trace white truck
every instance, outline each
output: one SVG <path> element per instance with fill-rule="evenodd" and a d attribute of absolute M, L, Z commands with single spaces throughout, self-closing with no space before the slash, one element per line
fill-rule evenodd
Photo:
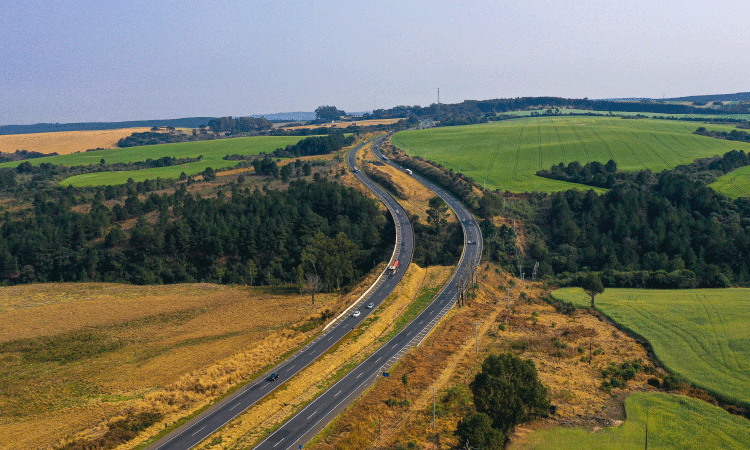
<path fill-rule="evenodd" d="M 405 173 L 407 173 L 409 175 L 413 175 L 413 171 L 412 170 L 407 168 L 406 170 L 405 168 Z"/>

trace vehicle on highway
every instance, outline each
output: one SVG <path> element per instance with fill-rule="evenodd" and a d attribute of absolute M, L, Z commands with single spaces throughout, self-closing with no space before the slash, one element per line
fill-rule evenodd
<path fill-rule="evenodd" d="M 275 380 L 277 379 L 279 375 L 276 373 L 272 373 L 265 379 L 270 382 Z"/>
<path fill-rule="evenodd" d="M 474 241 L 467 241 L 467 244 L 470 245 L 476 245 L 476 242 Z"/>
<path fill-rule="evenodd" d="M 356 173 L 360 173 L 359 169 L 358 168 L 354 168 L 354 172 Z"/>
<path fill-rule="evenodd" d="M 359 317 L 361 314 L 361 312 L 357 310 L 358 311 L 354 311 L 354 314 L 353 312 L 352 317 Z"/>
<path fill-rule="evenodd" d="M 374 303 L 370 302 L 372 303 L 368 303 L 366 307 L 369 309 L 373 309 L 374 307 Z"/>
<path fill-rule="evenodd" d="M 407 173 L 409 175 L 413 175 L 413 173 L 411 169 L 405 169 L 405 173 Z"/>

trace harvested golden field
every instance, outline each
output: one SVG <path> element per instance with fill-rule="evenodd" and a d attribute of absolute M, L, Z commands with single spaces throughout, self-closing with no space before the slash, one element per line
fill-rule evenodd
<path fill-rule="evenodd" d="M 440 288 L 447 280 L 453 271 L 452 267 L 431 267 L 425 270 L 412 263 L 403 281 L 392 294 L 363 325 L 351 332 L 347 338 L 282 387 L 238 417 L 200 446 L 201 449 L 249 448 L 269 430 L 286 419 L 342 376 L 348 371 L 382 345 L 393 331 L 398 318 L 408 311 L 413 301 L 426 292 L 430 294 Z"/>
<path fill-rule="evenodd" d="M 313 307 L 309 296 L 284 293 L 278 289 L 196 284 L 161 286 L 136 286 L 104 283 L 31 285 L 0 288 L 0 449 L 51 448 L 57 443 L 78 433 L 82 436 L 101 436 L 110 421 L 136 411 L 153 411 L 175 420 L 208 403 L 305 342 L 321 328 L 320 312 L 326 309 L 339 310 L 363 291 L 375 277 L 371 276 L 348 295 L 319 294 Z"/>
<path fill-rule="evenodd" d="M 403 118 L 394 118 L 390 119 L 357 120 L 315 125 L 311 125 L 288 127 L 284 127 L 284 129 L 291 130 L 302 129 L 325 128 L 345 128 L 351 126 L 362 126 L 387 125 L 395 123 Z"/>
<path fill-rule="evenodd" d="M 541 420 L 519 428 L 512 440 L 522 439 L 530 428 L 560 424 L 590 424 L 601 418 L 617 421 L 623 419 L 622 399 L 631 391 L 652 389 L 645 383 L 647 376 L 642 373 L 628 383 L 628 389 L 614 389 L 609 394 L 599 389 L 602 381 L 601 370 L 611 362 L 619 363 L 639 358 L 648 363 L 646 352 L 636 341 L 618 331 L 615 327 L 584 311 L 578 311 L 573 315 L 563 315 L 547 304 L 534 300 L 545 293 L 539 285 L 528 283 L 525 291 L 529 301 L 521 299 L 521 281 L 499 270 L 495 264 L 483 263 L 478 273 L 480 284 L 476 298 L 468 301 L 467 306 L 454 308 L 418 349 L 412 349 L 392 371 L 390 379 L 381 379 L 361 398 L 349 408 L 308 446 L 319 450 L 361 448 L 394 448 L 400 445 L 412 448 L 457 448 L 461 446 L 453 434 L 457 421 L 472 408 L 469 385 L 487 354 L 513 351 L 535 362 L 542 382 L 549 388 L 552 403 L 558 406 L 558 413 L 554 418 Z M 592 365 L 581 361 L 581 355 L 588 355 L 589 343 L 601 352 L 593 358 Z M 436 390 L 436 428 L 432 427 L 432 387 Z M 401 401 L 409 398 L 410 406 L 387 406 L 395 403 L 391 399 Z M 509 313 L 505 288 L 511 284 L 511 304 Z M 475 353 L 475 325 L 478 338 L 478 354 Z M 401 381 L 404 374 L 409 378 L 406 387 Z"/>
<path fill-rule="evenodd" d="M 151 130 L 146 127 L 138 127 L 125 129 L 105 130 L 69 131 L 10 135 L 0 135 L 0 152 L 10 153 L 20 150 L 34 151 L 47 154 L 54 153 L 65 155 L 77 152 L 84 152 L 89 149 L 103 148 L 108 149 L 115 148 L 119 139 L 126 137 L 135 132 L 143 132 Z"/>

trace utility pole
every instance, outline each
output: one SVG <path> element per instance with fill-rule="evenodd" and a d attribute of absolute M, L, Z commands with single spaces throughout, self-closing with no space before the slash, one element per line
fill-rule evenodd
<path fill-rule="evenodd" d="M 437 91 L 437 104 L 440 105 L 440 90 L 438 86 Z"/>

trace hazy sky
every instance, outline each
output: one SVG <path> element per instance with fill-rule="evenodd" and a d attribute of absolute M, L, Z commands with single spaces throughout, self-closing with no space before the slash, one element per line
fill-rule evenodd
<path fill-rule="evenodd" d="M 458 1 L 326 1 L 192 1 L 3 0 L 0 9 L 0 125 L 45 122 L 107 121 L 310 111 L 325 103 L 351 112 L 410 104 L 427 105 L 436 101 L 436 89 L 440 86 L 441 102 L 452 103 L 465 100 L 545 95 L 583 98 L 679 96 L 750 91 L 750 27 L 750 0 L 592 0 L 464 2 Z"/>

